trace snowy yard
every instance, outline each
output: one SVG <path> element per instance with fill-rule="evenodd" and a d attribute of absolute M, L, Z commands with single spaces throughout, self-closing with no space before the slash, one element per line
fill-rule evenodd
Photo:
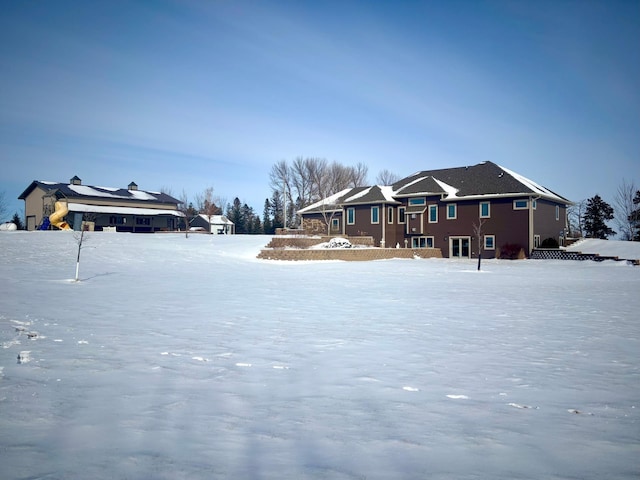
<path fill-rule="evenodd" d="M 0 479 L 273 479 L 637 479 L 640 472 L 640 269 L 621 262 L 515 261 L 485 260 L 479 273 L 474 260 L 389 260 L 373 262 L 274 262 L 254 258 L 268 237 L 155 234 L 89 233 L 83 252 L 79 283 L 73 282 L 77 246 L 72 232 L 4 232 L 0 234 Z"/>

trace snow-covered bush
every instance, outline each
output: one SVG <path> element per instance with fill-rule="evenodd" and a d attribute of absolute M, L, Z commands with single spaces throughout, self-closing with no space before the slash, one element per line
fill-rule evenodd
<path fill-rule="evenodd" d="M 334 237 L 327 244 L 328 248 L 351 248 L 352 246 L 351 242 L 347 239 L 340 237 Z"/>

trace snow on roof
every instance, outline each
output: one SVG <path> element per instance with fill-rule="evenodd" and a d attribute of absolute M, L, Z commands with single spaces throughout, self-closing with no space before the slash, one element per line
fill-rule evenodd
<path fill-rule="evenodd" d="M 500 165 L 498 165 L 501 169 L 526 186 L 532 190 L 536 193 L 549 197 L 561 202 L 565 202 L 566 200 L 544 187 L 531 180 Z"/>
<path fill-rule="evenodd" d="M 98 190 L 90 186 L 80 185 L 72 185 L 68 185 L 69 189 L 81 195 L 90 196 L 104 197 L 111 198 L 122 198 L 122 196 L 112 194 Z"/>
<path fill-rule="evenodd" d="M 103 205 L 93 205 L 78 203 L 68 203 L 68 211 L 73 212 L 100 213 L 131 215 L 171 215 L 180 217 L 184 216 L 179 210 L 126 207 L 113 206 Z"/>
<path fill-rule="evenodd" d="M 232 223 L 226 216 L 222 215 L 213 215 L 209 216 L 205 214 L 199 214 L 199 218 L 200 217 L 212 225 L 222 225 L 226 224 L 229 225 L 233 225 L 233 221 Z"/>
<path fill-rule="evenodd" d="M 352 202 L 355 200 L 364 196 L 370 192 L 372 187 L 368 187 L 357 193 L 351 196 L 344 199 L 344 202 Z"/>
<path fill-rule="evenodd" d="M 433 180 L 447 193 L 447 198 L 457 198 L 457 194 L 460 190 L 439 180 L 433 176 Z"/>
<path fill-rule="evenodd" d="M 343 190 L 323 199 L 309 205 L 299 210 L 298 209 L 298 213 L 304 213 L 315 209 L 325 205 L 337 206 L 335 201 L 353 189 L 347 188 Z"/>
<path fill-rule="evenodd" d="M 157 198 L 149 193 L 141 190 L 128 190 L 128 191 L 134 199 L 141 200 L 157 200 Z"/>
<path fill-rule="evenodd" d="M 393 197 L 395 192 L 391 186 L 379 186 L 380 190 L 384 197 L 388 202 L 397 202 L 397 200 Z"/>
<path fill-rule="evenodd" d="M 401 192 L 402 190 L 406 189 L 412 185 L 413 185 L 429 177 L 425 176 L 420 176 L 422 177 L 418 177 L 411 181 L 407 183 L 402 185 L 395 193 L 397 194 Z"/>

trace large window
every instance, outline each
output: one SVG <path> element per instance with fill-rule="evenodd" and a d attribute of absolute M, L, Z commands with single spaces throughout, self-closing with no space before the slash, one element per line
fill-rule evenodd
<path fill-rule="evenodd" d="M 415 198 L 409 198 L 408 203 L 408 205 L 412 206 L 416 206 L 425 205 L 426 203 L 426 198 L 424 197 L 419 197 Z"/>
<path fill-rule="evenodd" d="M 457 217 L 457 204 L 453 203 L 447 205 L 447 219 L 456 219 Z"/>
<path fill-rule="evenodd" d="M 347 208 L 347 224 L 350 225 L 354 225 L 355 223 L 355 208 L 351 207 Z"/>
<path fill-rule="evenodd" d="M 406 211 L 405 207 L 398 207 L 398 223 L 400 224 L 404 224 L 405 222 L 405 211 Z"/>
<path fill-rule="evenodd" d="M 480 202 L 479 207 L 479 214 L 480 218 L 490 218 L 490 202 Z"/>
<path fill-rule="evenodd" d="M 378 224 L 379 222 L 379 207 L 377 206 L 372 206 L 371 209 L 371 223 L 374 224 Z"/>
<path fill-rule="evenodd" d="M 495 235 L 485 235 L 484 238 L 484 247 L 482 247 L 486 250 L 495 250 Z"/>
<path fill-rule="evenodd" d="M 412 248 L 433 248 L 434 246 L 434 237 L 430 236 L 428 237 L 412 237 Z"/>
<path fill-rule="evenodd" d="M 527 209 L 528 207 L 528 201 L 526 200 L 514 200 L 513 204 L 513 208 L 514 210 L 518 210 Z"/>
<path fill-rule="evenodd" d="M 429 213 L 428 222 L 431 223 L 437 223 L 438 221 L 438 206 L 436 205 L 429 205 Z"/>

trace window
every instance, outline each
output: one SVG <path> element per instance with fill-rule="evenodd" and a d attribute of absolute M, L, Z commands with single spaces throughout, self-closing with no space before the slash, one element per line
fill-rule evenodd
<path fill-rule="evenodd" d="M 479 207 L 479 214 L 480 218 L 490 218 L 490 202 L 480 202 Z"/>
<path fill-rule="evenodd" d="M 513 208 L 514 210 L 518 210 L 527 209 L 528 207 L 528 201 L 526 200 L 514 200 L 513 204 Z"/>
<path fill-rule="evenodd" d="M 125 217 L 121 216 L 110 216 L 109 221 L 110 224 L 113 225 L 121 225 L 126 223 L 126 221 Z"/>
<path fill-rule="evenodd" d="M 400 224 L 404 224 L 405 222 L 405 207 L 398 207 L 398 223 Z"/>
<path fill-rule="evenodd" d="M 334 218 L 333 220 L 332 218 L 332 230 L 339 230 L 339 220 L 338 218 Z"/>
<path fill-rule="evenodd" d="M 560 218 L 560 209 L 558 205 L 556 205 L 555 208 L 555 218 L 557 222 Z"/>
<path fill-rule="evenodd" d="M 482 247 L 486 250 L 494 250 L 495 248 L 495 235 L 485 235 L 484 238 L 484 247 Z"/>
<path fill-rule="evenodd" d="M 347 224 L 350 225 L 354 225 L 355 223 L 355 208 L 351 207 L 349 208 L 347 208 Z"/>
<path fill-rule="evenodd" d="M 136 225 L 149 225 L 151 224 L 150 220 L 152 220 L 148 217 L 136 217 Z"/>
<path fill-rule="evenodd" d="M 416 206 L 425 205 L 426 203 L 426 198 L 424 197 L 420 197 L 416 198 L 409 198 L 408 203 L 408 205 L 412 206 Z"/>
<path fill-rule="evenodd" d="M 447 207 L 447 219 L 456 219 L 457 217 L 457 204 L 453 203 L 454 204 L 448 204 Z"/>
<path fill-rule="evenodd" d="M 437 205 L 429 205 L 429 213 L 428 222 L 431 223 L 437 223 L 438 221 L 438 212 Z"/>
<path fill-rule="evenodd" d="M 372 206 L 371 209 L 371 223 L 374 224 L 378 224 L 379 222 L 379 207 L 377 206 Z"/>
<path fill-rule="evenodd" d="M 393 215 L 394 211 L 393 207 L 388 207 L 388 217 L 387 219 L 389 224 L 393 224 Z"/>
<path fill-rule="evenodd" d="M 433 248 L 434 242 L 434 237 L 430 236 L 431 237 L 412 237 L 412 248 Z"/>
<path fill-rule="evenodd" d="M 540 241 L 540 235 L 534 235 L 534 248 L 538 248 L 539 247 L 541 242 Z"/>
<path fill-rule="evenodd" d="M 537 209 L 537 201 L 538 200 L 534 199 L 532 201 L 532 207 L 533 209 Z"/>

